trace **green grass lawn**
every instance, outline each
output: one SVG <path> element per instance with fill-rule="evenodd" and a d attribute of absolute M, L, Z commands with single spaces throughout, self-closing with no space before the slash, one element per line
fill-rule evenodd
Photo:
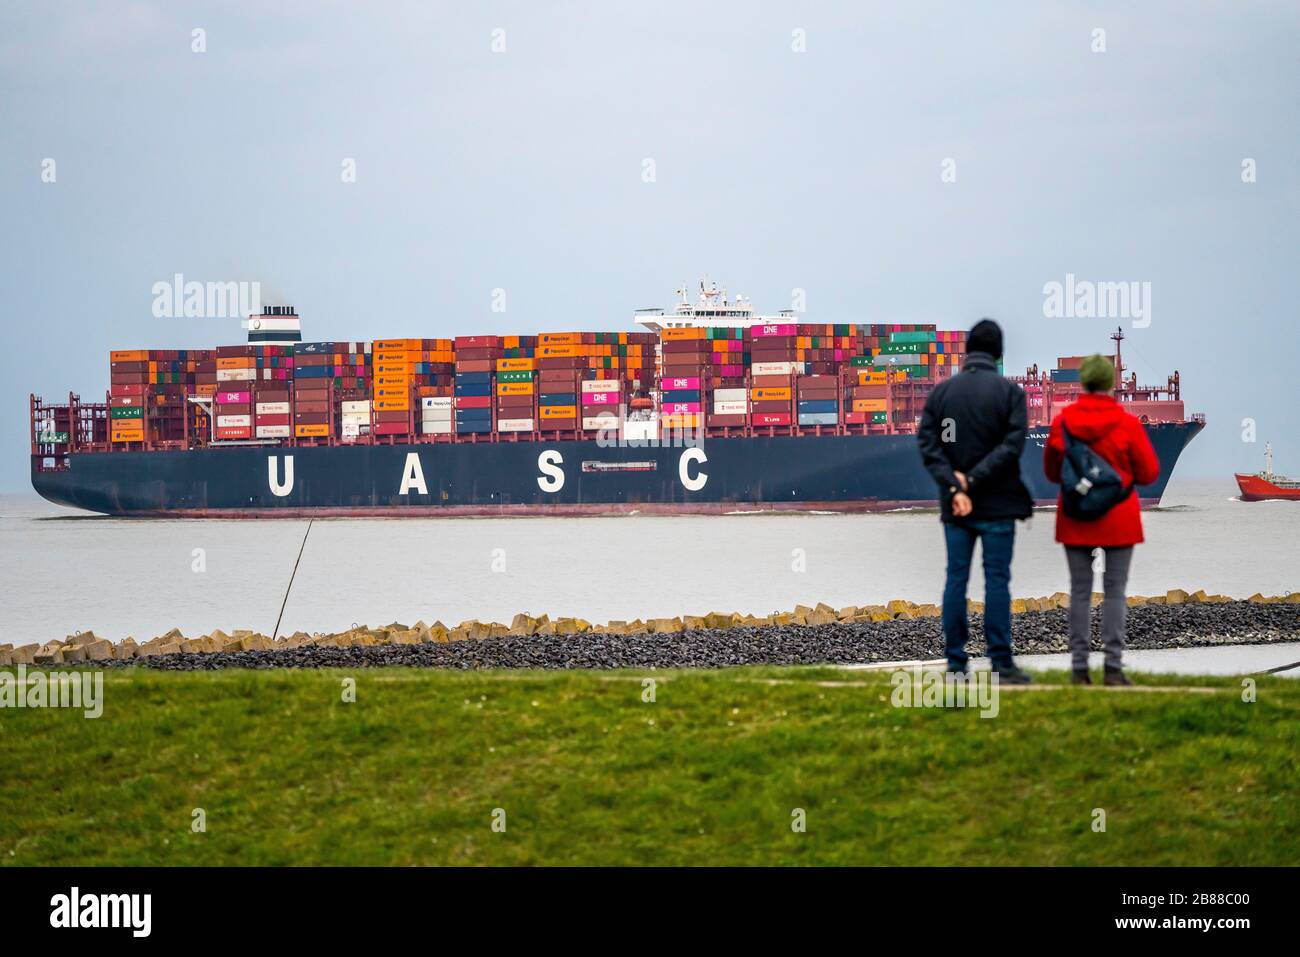
<path fill-rule="evenodd" d="M 1242 703 L 1239 679 L 1145 679 L 1145 683 L 1215 688 L 1216 692 L 1003 691 L 998 718 L 981 719 L 975 710 L 894 708 L 888 675 L 823 669 L 746 668 L 717 672 L 657 672 L 656 702 L 643 702 L 642 673 L 447 672 L 407 670 L 157 673 L 146 670 L 106 673 L 103 717 L 91 721 L 72 711 L 0 709 L 0 861 L 7 865 L 442 864 L 742 865 L 757 864 L 1295 864 L 1300 826 L 1300 681 L 1261 679 L 1256 703 Z M 345 677 L 356 678 L 356 703 L 341 700 Z M 206 813 L 206 833 L 190 829 L 195 808 Z M 791 831 L 796 808 L 806 811 L 806 833 Z M 1091 828 L 1096 807 L 1106 811 L 1106 832 Z M 491 827 L 498 807 L 506 812 L 504 833 Z"/>

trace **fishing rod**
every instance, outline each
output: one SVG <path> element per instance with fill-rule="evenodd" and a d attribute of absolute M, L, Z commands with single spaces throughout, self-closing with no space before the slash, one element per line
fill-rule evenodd
<path fill-rule="evenodd" d="M 275 641 L 278 637 L 278 631 L 287 602 L 301 559 L 311 528 L 314 523 L 314 518 L 310 520 L 303 538 L 297 558 L 294 565 L 290 580 L 287 587 L 279 614 L 277 618 L 272 640 Z"/>

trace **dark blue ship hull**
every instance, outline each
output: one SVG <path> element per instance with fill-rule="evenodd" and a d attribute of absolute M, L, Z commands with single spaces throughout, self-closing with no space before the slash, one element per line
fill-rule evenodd
<path fill-rule="evenodd" d="M 693 445 L 653 447 L 603 447 L 595 441 L 511 442 L 282 448 L 250 446 L 184 451 L 84 453 L 70 455 L 65 470 L 32 472 L 34 489 L 51 502 L 111 515 L 187 517 L 263 517 L 373 515 L 591 514 L 629 512 L 716 512 L 781 509 L 854 511 L 935 505 L 936 487 L 922 465 L 913 435 L 706 438 Z M 1139 490 L 1144 504 L 1158 504 L 1184 446 L 1204 427 L 1200 421 L 1147 426 L 1162 465 L 1158 481 Z M 1054 504 L 1057 490 L 1041 473 L 1045 428 L 1031 431 L 1022 460 L 1023 477 L 1039 504 Z"/>

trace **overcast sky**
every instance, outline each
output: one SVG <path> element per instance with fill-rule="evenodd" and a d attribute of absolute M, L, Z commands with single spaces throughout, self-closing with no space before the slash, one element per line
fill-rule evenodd
<path fill-rule="evenodd" d="M 672 304 L 676 287 L 706 274 L 774 312 L 805 289 L 808 322 L 926 322 L 962 329 L 984 314 L 999 318 L 1008 333 L 1007 370 L 1106 347 L 1116 320 L 1045 317 L 1043 285 L 1053 281 L 1150 282 L 1150 324 L 1125 319 L 1127 361 L 1148 382 L 1181 369 L 1189 409 L 1208 413 L 1210 426 L 1183 457 L 1178 474 L 1221 477 L 1262 467 L 1263 441 L 1273 441 L 1279 469 L 1300 475 L 1300 419 L 1296 410 L 1300 13 L 1300 3 L 673 3 L 344 3 L 0 2 L 0 206 L 3 210 L 0 489 L 28 488 L 27 394 L 103 396 L 110 349 L 202 347 L 244 340 L 236 319 L 156 319 L 151 288 L 158 280 L 261 281 L 265 299 L 296 304 L 309 340 L 630 328 L 633 308 Z M 1256 420 L 1259 444 L 1242 443 L 1242 419 Z M 493 290 L 505 290 L 506 312 L 493 312 Z"/>

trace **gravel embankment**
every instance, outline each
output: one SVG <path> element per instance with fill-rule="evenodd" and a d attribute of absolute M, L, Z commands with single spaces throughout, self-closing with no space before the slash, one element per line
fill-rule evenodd
<path fill-rule="evenodd" d="M 162 670 L 208 670 L 230 668 L 284 668 L 409 666 L 460 669 L 503 668 L 559 669 L 666 668 L 708 668 L 764 664 L 842 664 L 937 658 L 942 656 L 942 630 L 938 618 L 917 618 L 868 623 L 745 627 L 717 630 L 694 630 L 671 634 L 589 634 L 493 638 L 442 643 L 343 648 L 305 647 L 288 650 L 198 654 L 166 654 L 138 660 L 98 662 L 105 667 L 147 667 Z M 1128 617 L 1128 648 L 1155 649 L 1300 641 L 1300 604 L 1264 604 L 1233 602 L 1224 604 L 1153 605 L 1132 607 Z M 1016 654 L 1066 652 L 1067 614 L 1063 609 L 1014 615 L 1013 638 Z M 984 646 L 981 618 L 972 615 L 970 652 L 982 655 Z M 1094 637 L 1100 612 L 1094 609 Z"/>

